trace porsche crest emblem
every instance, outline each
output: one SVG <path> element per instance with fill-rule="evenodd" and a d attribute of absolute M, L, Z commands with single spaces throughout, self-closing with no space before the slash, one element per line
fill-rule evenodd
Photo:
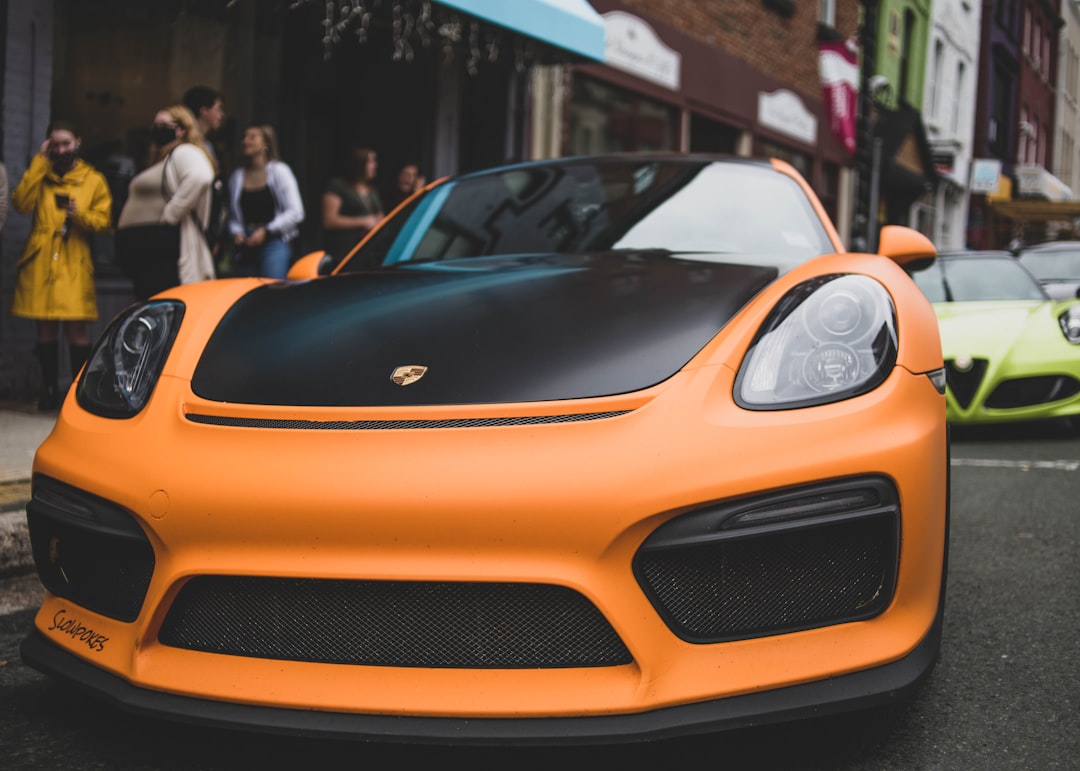
<path fill-rule="evenodd" d="M 421 379 L 427 371 L 428 367 L 419 365 L 409 365 L 397 367 L 392 373 L 391 379 L 396 385 L 403 386 L 409 385 Z"/>

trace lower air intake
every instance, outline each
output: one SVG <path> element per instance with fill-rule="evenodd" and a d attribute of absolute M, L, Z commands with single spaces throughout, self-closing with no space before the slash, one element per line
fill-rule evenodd
<path fill-rule="evenodd" d="M 893 597 L 898 559 L 899 508 L 892 483 L 876 478 L 833 483 L 751 500 L 714 506 L 669 521 L 646 540 L 634 561 L 635 574 L 657 611 L 676 635 L 692 643 L 711 643 L 779 634 L 869 618 L 884 611 Z"/>
<path fill-rule="evenodd" d="M 552 668 L 612 666 L 631 663 L 631 655 L 607 621 L 583 595 L 564 587 L 538 584 L 368 581 L 202 576 L 185 583 L 158 634 L 162 644 L 192 650 L 256 658 L 358 665 L 442 668 Z"/>

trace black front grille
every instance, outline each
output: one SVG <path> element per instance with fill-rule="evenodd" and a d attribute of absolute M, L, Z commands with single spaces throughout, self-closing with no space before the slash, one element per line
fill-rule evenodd
<path fill-rule="evenodd" d="M 872 617 L 885 610 L 893 595 L 898 554 L 898 507 L 892 486 L 881 480 L 830 487 L 822 487 L 695 512 L 668 523 L 645 542 L 635 561 L 635 571 L 647 594 L 672 631 L 689 642 L 710 643 L 783 633 Z"/>
<path fill-rule="evenodd" d="M 1003 382 L 996 387 L 986 402 L 986 407 L 993 409 L 1003 409 L 1018 408 L 1049 403 L 1069 398 L 1080 392 L 1080 383 L 1074 377 L 1063 376 L 1044 376 L 1012 379 Z"/>
<path fill-rule="evenodd" d="M 133 621 L 140 612 L 153 572 L 155 562 L 153 548 L 133 516 L 126 510 L 106 500 L 39 474 L 33 478 L 32 499 L 27 506 L 27 519 L 33 557 L 42 585 L 51 592 L 95 612 L 123 621 Z"/>
<path fill-rule="evenodd" d="M 569 588 L 551 585 L 504 583 L 361 581 L 219 576 L 199 576 L 187 582 L 180 591 L 160 631 L 159 640 L 166 645 L 193 650 L 257 658 L 360 665 L 447 668 L 550 668 L 610 666 L 630 663 L 632 657 L 609 623 L 585 597 Z"/>
<path fill-rule="evenodd" d="M 947 386 L 960 406 L 966 408 L 970 405 L 982 381 L 988 367 L 988 361 L 984 359 L 974 359 L 970 365 L 964 369 L 958 369 L 955 360 L 946 360 L 945 365 Z"/>

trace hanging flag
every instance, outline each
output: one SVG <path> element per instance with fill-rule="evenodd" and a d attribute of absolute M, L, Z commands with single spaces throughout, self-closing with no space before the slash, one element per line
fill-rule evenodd
<path fill-rule="evenodd" d="M 856 124 L 859 71 L 854 41 L 832 40 L 821 40 L 819 44 L 819 68 L 823 92 L 823 100 L 830 129 L 849 153 L 854 153 L 856 146 Z"/>

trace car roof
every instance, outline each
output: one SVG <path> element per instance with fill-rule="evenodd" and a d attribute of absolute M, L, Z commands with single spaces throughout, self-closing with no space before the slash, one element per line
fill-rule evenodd
<path fill-rule="evenodd" d="M 1080 251 L 1080 240 L 1063 240 L 1061 241 L 1055 241 L 1025 246 L 1019 250 L 1021 254 L 1027 252 L 1056 251 Z"/>
<path fill-rule="evenodd" d="M 1004 250 L 957 250 L 953 251 L 943 251 L 938 253 L 937 259 L 970 259 L 1003 258 L 1014 259 L 1012 253 Z"/>

